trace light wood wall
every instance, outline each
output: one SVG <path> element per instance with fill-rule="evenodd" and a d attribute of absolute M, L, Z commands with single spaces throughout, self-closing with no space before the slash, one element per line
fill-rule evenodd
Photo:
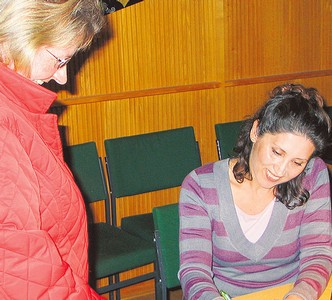
<path fill-rule="evenodd" d="M 252 113 L 262 104 L 273 87 L 284 82 L 296 82 L 318 88 L 327 99 L 327 104 L 332 105 L 332 56 L 329 51 L 332 40 L 332 3 L 328 0 L 181 0 L 167 1 L 146 0 L 107 16 L 109 23 L 107 33 L 97 39 L 90 51 L 78 55 L 69 66 L 70 81 L 58 93 L 58 102 L 52 109 L 59 117 L 59 124 L 66 127 L 66 144 L 74 144 L 90 141 L 96 141 L 100 156 L 105 156 L 103 145 L 104 139 L 193 125 L 200 147 L 203 163 L 216 160 L 217 154 L 215 145 L 214 124 L 240 119 Z M 152 207 L 178 201 L 178 188 L 169 191 L 153 193 L 136 197 L 133 202 L 119 201 L 118 216 L 122 216 L 151 211 Z M 126 298 L 154 291 L 152 283 L 124 289 L 122 296 Z M 149 266 L 124 275 L 129 276 L 146 271 Z M 95 211 L 96 219 L 101 219 L 102 209 L 97 207 Z"/>

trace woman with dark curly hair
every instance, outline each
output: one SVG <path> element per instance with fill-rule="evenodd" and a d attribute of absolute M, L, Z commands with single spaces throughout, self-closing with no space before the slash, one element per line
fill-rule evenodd
<path fill-rule="evenodd" d="M 323 108 L 323 99 L 316 89 L 306 88 L 301 85 L 285 84 L 274 89 L 269 99 L 253 117 L 245 121 L 239 136 L 234 157 L 206 165 L 191 172 L 183 182 L 180 198 L 180 268 L 179 275 L 185 299 L 224 299 L 220 294 L 227 292 L 231 297 L 248 294 L 268 288 L 293 282 L 295 287 L 283 298 L 289 300 L 316 300 L 323 292 L 331 275 L 332 263 L 331 236 L 331 207 L 329 173 L 325 163 L 318 157 L 329 143 L 331 134 L 331 121 Z"/>

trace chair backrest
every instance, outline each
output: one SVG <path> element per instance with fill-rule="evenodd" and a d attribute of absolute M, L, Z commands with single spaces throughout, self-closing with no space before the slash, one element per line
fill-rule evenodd
<path fill-rule="evenodd" d="M 327 112 L 331 119 L 332 119 L 332 106 L 328 106 L 326 107 L 325 108 L 326 112 Z"/>
<path fill-rule="evenodd" d="M 113 225 L 117 226 L 116 209 L 116 199 L 122 197 L 135 195 L 180 186 L 183 180 L 188 173 L 201 165 L 201 161 L 199 147 L 195 138 L 193 126 L 180 128 L 149 133 L 104 140 L 106 155 L 106 162 L 111 193 L 112 209 L 112 217 Z"/>
<path fill-rule="evenodd" d="M 153 208 L 153 216 L 155 227 L 155 233 L 157 246 L 158 260 L 160 267 L 161 274 L 161 278 L 166 285 L 167 288 L 174 288 L 180 286 L 180 283 L 177 274 L 179 270 L 179 214 L 178 203 Z"/>
<path fill-rule="evenodd" d="M 234 149 L 243 121 L 237 121 L 233 122 L 230 122 L 215 124 L 216 141 L 217 145 L 218 157 L 220 159 L 231 157 L 234 153 L 233 149 Z"/>
<path fill-rule="evenodd" d="M 332 165 L 332 145 L 330 144 L 324 152 L 322 157 L 325 162 L 330 165 Z M 332 106 L 328 106 L 326 107 L 325 108 L 326 113 L 327 112 L 331 119 L 332 121 Z M 332 176 L 332 172 L 330 172 L 331 177 Z M 330 139 L 331 141 L 331 138 Z M 332 190 L 332 187 L 331 188 Z"/>
<path fill-rule="evenodd" d="M 105 201 L 106 222 L 110 222 L 108 193 L 106 186 L 105 178 L 100 158 L 98 154 L 95 142 L 84 143 L 65 147 L 64 152 L 65 159 L 74 176 L 75 180 L 81 191 L 86 203 L 92 203 L 98 201 Z"/>
<path fill-rule="evenodd" d="M 110 139 L 104 141 L 105 144 L 107 167 L 109 177 L 111 192 L 114 197 L 123 197 L 174 187 L 181 185 L 182 181 L 189 172 L 201 165 L 200 152 L 195 138 L 193 126 L 175 129 Z"/>

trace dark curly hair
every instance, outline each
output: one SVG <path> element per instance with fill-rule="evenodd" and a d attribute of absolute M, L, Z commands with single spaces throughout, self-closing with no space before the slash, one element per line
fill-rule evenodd
<path fill-rule="evenodd" d="M 261 136 L 266 133 L 271 133 L 271 134 L 288 132 L 302 135 L 308 138 L 315 146 L 315 150 L 312 156 L 318 156 L 322 154 L 324 150 L 328 145 L 331 137 L 331 120 L 327 113 L 323 110 L 324 100 L 315 88 L 306 88 L 299 84 L 286 84 L 277 87 L 272 90 L 270 97 L 264 105 L 250 118 L 245 120 L 241 129 L 237 143 L 234 150 L 237 161 L 233 168 L 233 173 L 236 180 L 241 183 L 246 178 L 251 180 L 251 176 L 249 162 L 249 158 L 253 144 L 250 138 L 250 131 L 255 121 L 258 121 L 257 135 Z M 303 172 L 289 181 L 276 186 L 274 192 L 276 199 L 284 204 L 287 208 L 292 209 L 307 202 L 310 195 L 308 191 L 303 187 L 302 182 L 305 172 Z"/>

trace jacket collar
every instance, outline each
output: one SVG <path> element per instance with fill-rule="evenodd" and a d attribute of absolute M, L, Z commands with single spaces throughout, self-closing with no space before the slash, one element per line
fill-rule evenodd
<path fill-rule="evenodd" d="M 0 93 L 4 93 L 9 100 L 14 103 L 20 107 L 33 113 L 45 113 L 49 108 L 56 98 L 57 94 L 37 84 L 14 71 L 9 68 L 0 62 Z"/>

